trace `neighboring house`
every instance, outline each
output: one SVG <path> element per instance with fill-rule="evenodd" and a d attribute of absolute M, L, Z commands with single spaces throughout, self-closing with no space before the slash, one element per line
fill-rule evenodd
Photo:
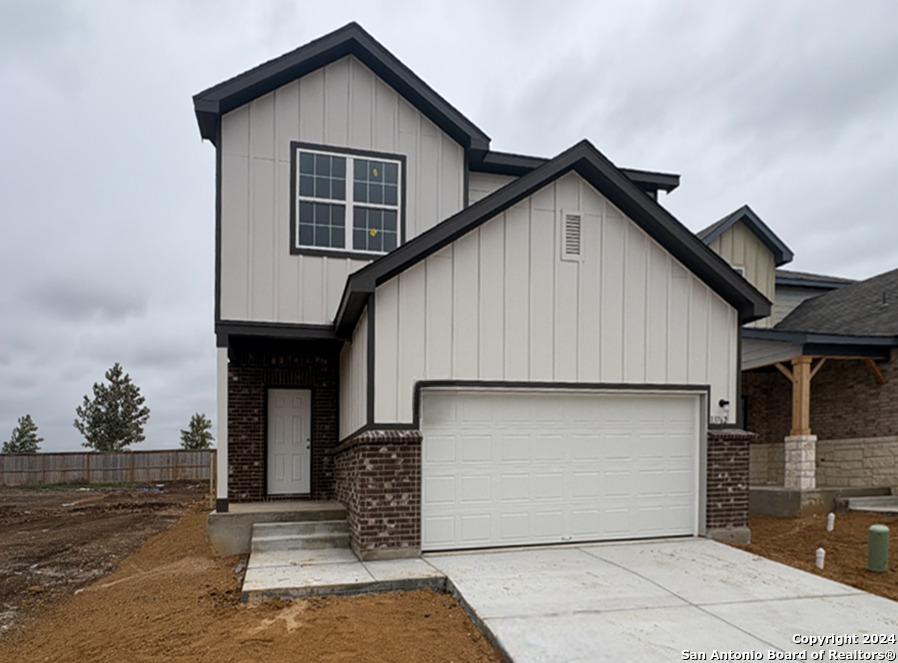
<path fill-rule="evenodd" d="M 842 489 L 887 489 L 898 484 L 898 387 L 894 382 L 894 353 L 898 343 L 898 272 L 891 272 L 860 282 L 834 277 L 775 269 L 791 260 L 793 252 L 746 206 L 697 234 L 774 302 L 773 314 L 742 329 L 742 404 L 744 427 L 759 436 L 751 445 L 751 484 L 758 493 L 757 509 L 789 514 L 804 503 L 817 503 Z M 785 493 L 779 501 L 761 488 L 782 487 Z"/>
<path fill-rule="evenodd" d="M 218 348 L 218 513 L 273 500 L 338 500 L 347 508 L 353 548 L 361 558 L 409 555 L 436 550 L 682 535 L 716 535 L 747 539 L 748 435 L 735 431 L 740 327 L 770 314 L 770 302 L 656 202 L 657 191 L 676 188 L 678 176 L 618 168 L 585 140 L 549 160 L 490 151 L 489 138 L 355 23 L 196 95 L 194 103 L 201 134 L 216 147 L 216 333 Z"/>
<path fill-rule="evenodd" d="M 744 330 L 744 345 L 752 344 L 754 361 L 743 374 L 743 389 L 747 399 L 747 427 L 759 435 L 752 448 L 752 484 L 782 485 L 795 490 L 860 489 L 887 489 L 898 486 L 898 371 L 895 367 L 898 349 L 898 269 L 858 282 L 848 284 L 804 301 L 771 330 Z M 800 456 L 805 467 L 794 467 L 781 440 L 793 436 L 813 437 L 814 441 Z M 792 406 L 795 393 L 802 397 L 799 406 Z"/>

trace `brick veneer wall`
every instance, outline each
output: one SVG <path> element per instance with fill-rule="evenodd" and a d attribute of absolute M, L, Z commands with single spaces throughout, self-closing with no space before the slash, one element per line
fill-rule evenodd
<path fill-rule="evenodd" d="M 352 548 L 361 559 L 416 556 L 420 554 L 421 536 L 421 451 L 422 433 L 417 430 L 375 430 L 361 433 L 342 444 L 335 452 L 336 498 L 347 508 Z"/>
<path fill-rule="evenodd" d="M 736 429 L 710 429 L 707 435 L 707 469 L 706 526 L 708 530 L 721 529 L 744 528 L 748 526 L 749 491 L 749 445 L 755 434 Z"/>
<path fill-rule="evenodd" d="M 877 366 L 888 382 L 880 386 L 862 360 L 829 359 L 811 382 L 810 422 L 812 433 L 817 436 L 817 487 L 862 487 L 898 485 L 898 445 L 894 441 L 898 433 L 898 349 L 892 349 L 889 362 L 878 362 Z M 743 373 L 742 390 L 748 399 L 746 428 L 758 434 L 757 444 L 751 448 L 751 480 L 754 485 L 769 484 L 783 485 L 783 440 L 791 430 L 791 382 L 774 368 Z"/>
<path fill-rule="evenodd" d="M 337 442 L 337 424 L 338 362 L 339 345 L 317 341 L 293 341 L 266 339 L 232 339 L 229 351 L 228 388 L 228 498 L 232 502 L 262 501 L 285 499 L 332 499 L 334 495 L 334 480 L 331 454 Z M 266 473 L 267 392 L 269 388 L 299 388 L 311 390 L 311 493 L 307 495 L 266 496 Z"/>

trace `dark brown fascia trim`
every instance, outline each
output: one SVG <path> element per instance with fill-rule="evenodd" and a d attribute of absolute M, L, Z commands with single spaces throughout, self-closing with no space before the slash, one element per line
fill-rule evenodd
<path fill-rule="evenodd" d="M 347 258 L 370 261 L 386 254 L 347 250 L 301 247 L 297 246 L 297 224 L 296 215 L 298 198 L 296 189 L 297 179 L 297 170 L 296 156 L 298 150 L 305 149 L 323 152 L 337 156 L 346 155 L 395 161 L 401 164 L 400 172 L 401 180 L 398 225 L 398 244 L 404 243 L 407 235 L 406 228 L 406 176 L 407 164 L 406 155 L 317 144 L 299 141 L 291 141 L 290 184 L 289 243 L 289 252 L 294 255 L 302 255 Z M 351 233 L 352 228 L 346 228 L 347 233 Z"/>
<path fill-rule="evenodd" d="M 230 337 L 276 338 L 283 339 L 332 341 L 342 343 L 343 339 L 336 337 L 333 325 L 300 324 L 244 321 L 231 321 L 225 320 L 216 324 L 216 331 L 218 347 L 227 347 Z"/>
<path fill-rule="evenodd" d="M 367 319 L 366 358 L 367 362 L 366 369 L 367 374 L 366 385 L 366 426 L 372 426 L 374 419 L 375 397 L 375 350 L 376 346 L 375 337 L 375 296 L 373 292 L 368 294 L 367 299 Z"/>
<path fill-rule="evenodd" d="M 736 419 L 735 425 L 740 428 L 744 428 L 745 421 L 743 409 L 742 388 L 742 369 L 741 371 L 743 338 L 741 332 L 737 336 L 737 367 L 736 390 L 735 403 L 730 405 L 735 409 Z"/>
<path fill-rule="evenodd" d="M 217 131 L 222 115 L 292 81 L 348 55 L 352 54 L 466 149 L 475 154 L 485 153 L 489 148 L 489 137 L 436 92 L 360 26 L 353 22 L 341 28 L 279 57 L 196 94 L 193 98 L 195 112 L 202 137 L 211 140 L 220 137 Z"/>
<path fill-rule="evenodd" d="M 222 232 L 222 151 L 220 147 L 220 125 L 216 134 L 218 138 L 215 142 L 215 228 L 215 277 L 214 288 L 215 292 L 214 315 L 214 322 L 216 326 L 221 319 L 221 273 L 222 263 L 221 254 Z"/>
<path fill-rule="evenodd" d="M 807 345 L 853 347 L 878 347 L 885 348 L 898 347 L 898 336 L 858 336 L 790 330 L 771 328 L 755 328 L 745 327 L 740 330 L 740 335 L 746 338 L 791 343 L 797 345 Z"/>
<path fill-rule="evenodd" d="M 738 310 L 741 324 L 769 316 L 771 303 L 758 291 L 654 200 L 644 194 L 588 141 L 582 141 L 546 164 L 512 182 L 352 274 L 347 280 L 335 322 L 338 335 L 344 336 L 356 323 L 364 302 L 360 295 L 372 292 L 376 286 L 408 268 L 570 171 L 575 171 L 594 186 L 617 207 L 708 285 Z"/>
<path fill-rule="evenodd" d="M 513 176 L 522 176 L 547 163 L 549 159 L 538 157 L 493 151 L 489 151 L 477 164 L 470 164 L 470 170 L 474 171 Z M 680 176 L 676 174 L 625 168 L 619 168 L 622 172 L 642 190 L 646 193 L 655 194 L 659 189 L 669 193 L 678 187 L 680 182 Z"/>

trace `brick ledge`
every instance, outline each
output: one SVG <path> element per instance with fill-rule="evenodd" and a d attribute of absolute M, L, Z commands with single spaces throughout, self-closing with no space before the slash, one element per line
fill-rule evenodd
<path fill-rule="evenodd" d="M 330 453 L 337 455 L 361 445 L 374 445 L 386 443 L 419 444 L 423 441 L 423 435 L 421 431 L 416 429 L 374 429 L 364 431 L 352 437 L 341 444 Z"/>

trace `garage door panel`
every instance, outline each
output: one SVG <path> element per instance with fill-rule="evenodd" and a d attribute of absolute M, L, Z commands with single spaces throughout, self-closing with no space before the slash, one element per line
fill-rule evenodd
<path fill-rule="evenodd" d="M 508 502 L 526 500 L 530 498 L 530 478 L 528 473 L 520 473 L 518 474 L 502 474 L 500 477 L 500 493 L 502 502 Z"/>
<path fill-rule="evenodd" d="M 451 546 L 456 545 L 455 520 L 455 516 L 430 516 L 423 522 L 422 540 L 429 541 L 432 546 Z"/>
<path fill-rule="evenodd" d="M 592 394 L 482 391 L 424 392 L 422 399 L 423 465 L 422 548 L 429 550 L 696 534 L 698 519 L 698 397 L 693 395 Z M 442 399 L 455 402 L 453 407 L 438 405 Z"/>
<path fill-rule="evenodd" d="M 456 496 L 455 487 L 456 479 L 455 475 L 445 476 L 431 475 L 423 486 L 422 495 L 423 504 L 429 506 L 436 506 L 441 504 L 451 506 L 455 504 L 456 500 Z"/>
<path fill-rule="evenodd" d="M 492 441 L 490 436 L 479 436 L 465 435 L 461 437 L 461 456 L 463 462 L 490 462 L 492 458 Z"/>
<path fill-rule="evenodd" d="M 461 477 L 459 481 L 461 485 L 461 503 L 470 504 L 481 502 L 490 502 L 492 498 L 492 489 L 491 491 L 492 478 L 489 474 L 479 476 L 469 476 Z"/>
<path fill-rule="evenodd" d="M 461 531 L 461 539 L 463 543 L 471 545 L 477 545 L 489 543 L 492 530 L 492 519 L 490 515 L 486 514 L 478 514 L 480 515 L 464 516 L 460 517 Z"/>
<path fill-rule="evenodd" d="M 601 474 L 597 471 L 590 472 L 574 472 L 571 484 L 571 493 L 573 498 L 577 499 L 590 498 L 588 499 L 597 498 L 601 495 Z"/>
<path fill-rule="evenodd" d="M 530 457 L 530 449 L 531 439 L 529 435 L 510 435 L 506 434 L 501 436 L 501 453 L 500 457 L 502 461 L 510 462 L 517 461 L 528 461 Z"/>
<path fill-rule="evenodd" d="M 554 473 L 535 473 L 531 476 L 532 494 L 535 500 L 557 499 L 559 500 L 564 498 L 564 475 L 560 472 Z"/>
<path fill-rule="evenodd" d="M 455 435 L 446 435 L 434 434 L 429 437 L 428 442 L 423 451 L 422 458 L 425 463 L 454 463 L 456 459 L 457 440 Z"/>

